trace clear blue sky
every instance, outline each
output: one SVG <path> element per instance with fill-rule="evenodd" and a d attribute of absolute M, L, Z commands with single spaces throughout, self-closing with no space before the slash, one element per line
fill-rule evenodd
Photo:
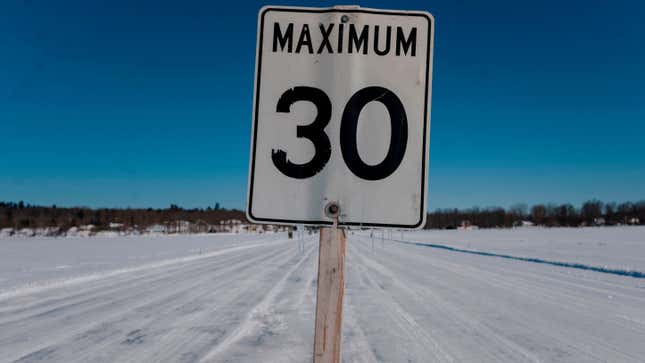
<path fill-rule="evenodd" d="M 249 1 L 218 2 L 214 1 L 26 1 L 7 0 L 0 2 L 0 199 L 57 205 L 165 207 L 172 203 L 187 207 L 205 207 L 219 202 L 225 207 L 244 208 L 251 121 L 257 11 L 265 3 Z M 570 202 L 576 204 L 590 198 L 619 201 L 645 199 L 645 1 L 420 1 L 360 1 L 363 7 L 428 10 L 436 17 L 436 27 L 430 158 L 429 208 L 509 205 L 518 202 Z M 279 5 L 330 6 L 332 2 L 284 1 Z"/>

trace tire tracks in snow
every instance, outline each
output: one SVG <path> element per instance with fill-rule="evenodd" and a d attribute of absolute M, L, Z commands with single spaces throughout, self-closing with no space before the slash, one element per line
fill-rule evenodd
<path fill-rule="evenodd" d="M 231 249 L 206 256 L 188 259 L 174 259 L 172 265 L 167 263 L 147 265 L 143 268 L 133 269 L 134 274 L 121 273 L 107 277 L 104 281 L 114 288 L 109 293 L 104 293 L 102 285 L 95 286 L 91 283 L 81 295 L 85 299 L 88 309 L 78 311 L 79 303 L 73 303 L 61 311 L 67 311 L 65 315 L 52 317 L 49 324 L 42 320 L 44 315 L 27 316 L 14 327 L 2 325 L 0 331 L 13 331 L 9 338 L 16 343 L 23 340 L 23 344 L 13 345 L 13 354 L 19 354 L 21 350 L 18 346 L 23 345 L 24 350 L 39 351 L 31 336 L 35 330 L 50 331 L 59 336 L 58 343 L 52 344 L 54 336 L 48 336 L 40 350 L 53 346 L 61 347 L 67 345 L 74 346 L 76 338 L 106 322 L 113 325 L 120 325 L 128 315 L 133 315 L 134 321 L 147 307 L 152 312 L 162 306 L 149 305 L 157 301 L 171 308 L 176 304 L 174 300 L 210 281 L 222 284 L 234 284 L 235 280 L 230 278 L 231 273 L 267 261 L 267 257 L 273 255 L 270 259 L 289 255 L 289 251 L 283 249 L 271 250 L 272 244 L 264 244 L 269 255 L 263 254 L 247 256 L 250 249 L 261 245 Z M 69 293 L 67 288 L 57 289 L 52 288 L 44 290 L 38 290 L 37 295 L 46 295 L 54 291 L 59 291 L 63 294 Z M 219 258 L 235 252 L 235 255 L 222 261 L 223 265 L 216 264 Z M 142 270 L 146 271 L 146 278 L 139 278 L 136 274 Z M 102 301 L 111 295 L 118 295 L 116 299 Z M 76 280 L 73 286 L 86 286 Z M 87 316 L 98 321 L 87 321 Z M 0 342 L 7 340 L 0 335 Z M 154 315 L 147 318 L 154 321 Z M 166 266 L 176 267 L 169 270 Z M 64 297 L 59 299 L 65 304 Z M 193 282 L 187 284 L 181 280 Z M 95 293 L 102 298 L 95 298 Z M 92 351 L 98 347 L 91 347 Z M 216 270 L 221 267 L 221 271 Z"/>
<path fill-rule="evenodd" d="M 607 301 L 599 300 L 580 286 L 575 286 L 576 275 L 561 275 L 566 282 L 551 276 L 560 275 L 559 271 L 533 268 L 525 269 L 520 261 L 491 264 L 475 257 L 465 260 L 449 253 L 436 255 L 418 250 L 413 246 L 394 243 L 386 252 L 398 258 L 386 259 L 392 267 L 396 267 L 395 275 L 401 278 L 411 275 L 409 285 L 423 290 L 424 271 L 436 277 L 432 281 L 446 295 L 463 296 L 464 302 L 475 297 L 480 305 L 476 316 L 484 317 L 500 309 L 500 301 L 505 310 L 500 317 L 504 321 L 494 321 L 492 327 L 514 340 L 520 338 L 521 345 L 542 349 L 542 354 L 572 354 L 577 357 L 600 361 L 609 357 L 623 361 L 639 361 L 639 356 L 623 348 L 627 343 L 608 332 L 611 327 L 617 334 L 630 326 L 614 320 L 607 320 L 603 332 L 593 328 L 598 325 L 598 319 L 604 319 L 608 306 Z M 503 300 L 490 300 L 494 292 L 505 294 Z M 620 311 L 627 311 L 639 303 L 632 300 Z M 407 267 L 426 264 L 426 269 L 420 271 Z M 513 327 L 514 334 L 499 329 L 504 326 Z M 470 292 L 464 289 L 468 285 L 477 286 L 477 290 Z M 624 338 L 635 339 L 637 335 L 625 335 Z M 538 319 L 544 313 L 549 320 Z M 456 306 L 469 305 L 459 301 Z M 553 342 L 552 346 L 546 345 L 548 341 Z M 549 326 L 549 322 L 557 327 Z"/>
<path fill-rule="evenodd" d="M 372 292 L 379 295 L 378 301 L 378 305 L 388 313 L 388 315 L 400 329 L 399 333 L 405 334 L 407 337 L 406 342 L 412 342 L 419 350 L 419 346 L 424 352 L 424 359 L 439 362 L 455 362 L 454 357 L 444 350 L 434 337 L 422 326 L 390 295 L 384 292 L 379 286 L 379 282 L 374 278 L 372 274 L 367 272 L 369 265 L 368 258 L 366 255 L 359 252 L 354 244 L 349 242 L 350 252 L 348 255 L 348 265 L 356 262 L 357 266 L 364 266 L 364 269 L 357 268 L 358 276 L 358 281 L 366 281 Z M 383 360 L 379 355 L 374 356 L 379 360 Z M 424 347 L 431 347 L 431 351 L 427 351 Z"/>
<path fill-rule="evenodd" d="M 200 360 L 200 362 L 214 362 L 216 358 L 241 339 L 252 334 L 259 327 L 261 323 L 258 318 L 267 314 L 270 306 L 274 301 L 279 292 L 283 289 L 288 279 L 310 256 L 314 250 L 315 246 L 311 246 L 297 263 L 287 270 L 280 280 L 277 281 L 260 302 L 251 309 L 242 323 L 222 341 L 204 356 Z"/>
<path fill-rule="evenodd" d="M 70 292 L 70 288 L 63 284 L 57 289 L 53 286 L 46 289 L 33 292 L 24 299 L 22 295 L 8 302 L 12 304 L 0 311 L 0 319 L 4 316 L 12 318 L 0 321 L 0 325 L 15 321 L 44 316 L 54 312 L 59 312 L 96 301 L 105 299 L 116 293 L 124 294 L 123 284 L 126 283 L 130 285 L 141 284 L 145 289 L 130 291 L 135 294 L 140 295 L 148 290 L 153 284 L 162 282 L 167 279 L 174 278 L 176 273 L 186 269 L 186 263 L 192 263 L 183 261 L 175 265 L 157 267 L 155 263 L 148 268 L 133 271 L 129 274 L 121 273 L 114 277 L 107 276 L 99 280 L 89 280 L 84 283 L 77 280 L 72 283 L 74 291 Z M 234 250 L 227 253 L 207 257 L 205 263 L 209 264 L 211 259 L 217 258 L 218 263 L 223 264 L 234 263 L 238 260 L 244 259 L 244 250 Z M 192 265 L 192 269 L 202 265 Z"/>
<path fill-rule="evenodd" d="M 490 284 L 497 288 L 501 287 L 513 292 L 513 295 L 520 295 L 527 301 L 536 306 L 536 310 L 518 309 L 513 306 L 509 306 L 514 312 L 511 316 L 518 318 L 524 316 L 526 320 L 534 319 L 539 303 L 542 309 L 547 306 L 551 306 L 550 311 L 560 316 L 561 321 L 567 321 L 585 314 L 585 319 L 578 319 L 577 323 L 589 325 L 589 328 L 577 333 L 564 333 L 569 329 L 565 324 L 560 330 L 546 329 L 538 324 L 527 326 L 526 330 L 539 331 L 542 335 L 552 337 L 555 341 L 569 342 L 570 349 L 577 351 L 579 356 L 585 356 L 599 361 L 609 352 L 625 361 L 638 361 L 639 357 L 623 350 L 608 341 L 607 337 L 600 337 L 590 334 L 594 331 L 592 327 L 593 317 L 602 317 L 606 311 L 607 304 L 581 295 L 573 290 L 574 287 L 597 291 L 592 287 L 585 287 L 550 277 L 544 273 L 537 273 L 520 269 L 512 269 L 513 273 L 509 273 L 509 266 L 493 264 L 487 264 L 486 269 L 470 266 L 464 263 L 454 263 L 441 259 L 441 263 L 454 266 L 451 270 L 465 278 L 477 280 L 483 285 Z M 613 326 L 616 331 L 627 329 L 640 330 L 633 325 L 617 320 L 613 320 L 606 323 L 605 330 Z M 585 340 L 578 340 L 581 334 L 585 335 Z M 605 291 L 601 296 L 607 296 Z"/>

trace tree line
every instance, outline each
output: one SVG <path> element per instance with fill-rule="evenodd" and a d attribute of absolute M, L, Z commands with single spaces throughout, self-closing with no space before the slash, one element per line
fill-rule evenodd
<path fill-rule="evenodd" d="M 17 230 L 24 228 L 35 228 L 58 227 L 64 230 L 85 225 L 93 225 L 96 230 L 102 230 L 109 229 L 111 223 L 121 224 L 123 229 L 143 229 L 152 225 L 180 221 L 188 221 L 192 223 L 203 222 L 213 225 L 219 224 L 223 221 L 234 219 L 242 221 L 246 220 L 244 212 L 239 210 L 221 208 L 218 202 L 214 207 L 186 209 L 172 203 L 168 208 L 155 209 L 151 208 L 103 208 L 93 209 L 85 207 L 66 207 L 29 205 L 21 201 L 19 202 L 0 202 L 0 228 L 12 228 Z"/>
<path fill-rule="evenodd" d="M 241 210 L 221 208 L 218 203 L 213 207 L 186 209 L 174 204 L 166 208 L 103 208 L 93 209 L 85 207 L 64 207 L 31 205 L 21 202 L 0 202 L 0 228 L 11 228 L 15 229 L 57 227 L 64 230 L 85 225 L 93 225 L 96 230 L 110 229 L 110 224 L 118 223 L 125 229 L 144 229 L 153 225 L 161 225 L 178 221 L 199 222 L 216 225 L 223 221 L 235 219 L 247 223 L 245 213 Z M 606 203 L 596 200 L 585 201 L 578 209 L 570 204 L 537 204 L 529 208 L 527 204 L 516 204 L 507 209 L 499 207 L 460 209 L 440 209 L 428 214 L 425 229 L 449 229 L 464 226 L 476 226 L 480 228 L 498 228 L 519 226 L 527 223 L 550 227 L 562 226 L 571 227 L 579 226 L 645 224 L 645 201 L 617 203 L 613 202 Z"/>
<path fill-rule="evenodd" d="M 428 214 L 425 229 L 450 229 L 462 226 L 476 226 L 480 228 L 498 228 L 518 226 L 525 224 L 531 224 L 550 227 L 568 227 L 606 225 L 645 225 L 645 201 L 617 203 L 613 202 L 606 203 L 596 200 L 591 200 L 583 203 L 578 209 L 571 204 L 540 204 L 534 205 L 530 208 L 525 204 L 517 204 L 507 209 L 499 207 L 461 209 L 440 209 Z"/>

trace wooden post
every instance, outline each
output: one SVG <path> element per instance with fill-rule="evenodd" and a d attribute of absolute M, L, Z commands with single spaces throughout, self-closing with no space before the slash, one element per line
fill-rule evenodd
<path fill-rule="evenodd" d="M 337 227 L 337 221 L 333 227 L 324 227 L 320 229 L 319 262 L 317 285 L 317 294 L 314 343 L 314 363 L 340 363 L 342 330 L 342 314 L 344 290 L 344 277 L 346 240 L 344 230 Z"/>

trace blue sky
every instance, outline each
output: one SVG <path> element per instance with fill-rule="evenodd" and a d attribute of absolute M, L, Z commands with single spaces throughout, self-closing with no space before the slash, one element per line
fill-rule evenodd
<path fill-rule="evenodd" d="M 0 199 L 43 204 L 125 207 L 164 207 L 172 203 L 187 207 L 204 207 L 218 203 L 227 208 L 243 208 L 245 203 L 251 120 L 257 10 L 266 3 L 239 0 L 225 5 L 212 1 L 5 1 L 0 4 Z M 517 202 L 570 202 L 576 204 L 591 198 L 619 201 L 645 199 L 645 3 L 641 1 L 449 1 L 361 1 L 364 7 L 431 11 L 436 20 L 436 27 L 430 158 L 429 208 L 507 206 Z M 331 6 L 332 2 L 284 1 L 278 5 Z"/>

